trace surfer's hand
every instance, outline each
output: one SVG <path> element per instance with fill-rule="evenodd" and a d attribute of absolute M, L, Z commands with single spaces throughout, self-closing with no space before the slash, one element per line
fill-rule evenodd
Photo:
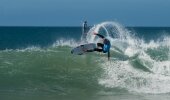
<path fill-rule="evenodd" d="M 95 35 L 99 33 L 94 32 L 93 34 Z"/>

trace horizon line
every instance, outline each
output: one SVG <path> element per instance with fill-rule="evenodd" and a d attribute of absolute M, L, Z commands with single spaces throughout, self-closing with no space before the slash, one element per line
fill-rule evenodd
<path fill-rule="evenodd" d="M 46 25 L 48 26 L 42 25 L 43 26 L 35 25 L 22 25 L 24 26 L 16 25 L 0 25 L 0 27 L 83 27 L 81 26 L 75 26 L 77 25 L 69 26 L 60 25 L 62 26 L 55 25 L 57 26 L 51 25 Z M 126 27 L 170 27 L 170 26 L 132 26 L 128 25 L 130 26 L 123 26 Z M 93 27 L 95 25 L 91 26 L 91 25 L 88 27 Z"/>

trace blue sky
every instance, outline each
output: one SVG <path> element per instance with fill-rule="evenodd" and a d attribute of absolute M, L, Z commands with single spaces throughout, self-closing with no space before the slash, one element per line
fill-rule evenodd
<path fill-rule="evenodd" d="M 0 26 L 80 26 L 84 20 L 87 20 L 89 24 L 93 25 L 94 24 L 100 23 L 104 21 L 115 21 L 120 23 L 126 26 L 170 26 L 170 0 L 0 0 Z"/>

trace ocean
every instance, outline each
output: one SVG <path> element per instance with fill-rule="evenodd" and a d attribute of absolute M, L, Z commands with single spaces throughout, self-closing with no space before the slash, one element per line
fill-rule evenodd
<path fill-rule="evenodd" d="M 82 27 L 0 27 L 0 99 L 3 100 L 169 100 L 170 96 L 170 27 L 126 27 L 116 22 L 103 22 L 91 27 L 87 34 L 82 35 Z M 70 51 L 76 46 L 87 43 L 94 43 L 101 42 L 100 38 L 96 37 L 92 32 L 97 32 L 103 35 L 111 41 L 111 57 L 108 62 L 107 54 L 96 52 L 85 53 L 84 55 L 73 55 Z"/>

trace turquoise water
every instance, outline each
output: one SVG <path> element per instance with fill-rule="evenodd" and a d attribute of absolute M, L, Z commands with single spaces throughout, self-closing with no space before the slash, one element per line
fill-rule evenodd
<path fill-rule="evenodd" d="M 81 27 L 1 27 L 0 31 L 0 98 L 3 100 L 42 100 L 114 100 L 112 99 L 121 100 L 130 100 L 134 99 L 141 100 L 145 99 L 148 100 L 168 100 L 170 91 L 170 50 L 169 40 L 170 28 L 164 27 L 124 27 L 118 23 L 112 22 L 104 22 L 90 28 L 91 29 L 84 40 L 87 42 L 81 41 Z M 107 55 L 105 54 L 94 52 L 79 56 L 70 54 L 71 49 L 81 44 L 94 42 L 95 43 L 101 41 L 91 33 L 94 32 L 99 32 L 107 37 L 112 42 L 111 53 L 111 60 L 107 61 Z"/>

